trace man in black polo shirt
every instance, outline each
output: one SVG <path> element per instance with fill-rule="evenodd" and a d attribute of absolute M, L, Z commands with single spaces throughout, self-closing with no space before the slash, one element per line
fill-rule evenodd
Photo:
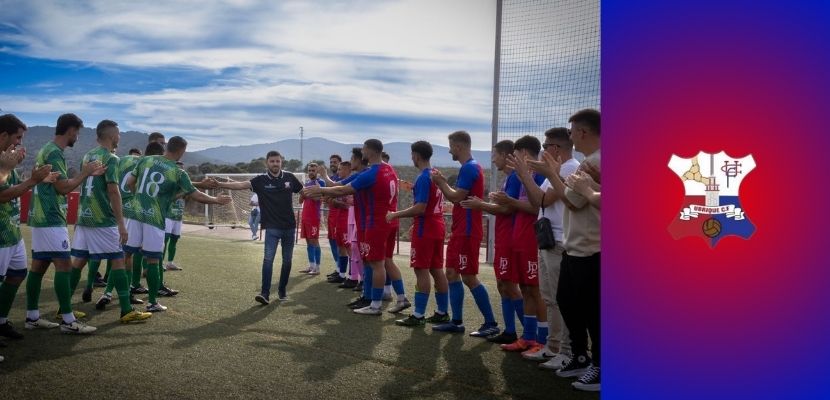
<path fill-rule="evenodd" d="M 302 191 L 303 185 L 291 172 L 281 170 L 283 159 L 278 151 L 268 151 L 266 158 L 268 173 L 254 177 L 251 181 L 237 182 L 220 182 L 219 187 L 237 190 L 249 189 L 258 195 L 262 227 L 265 231 L 265 238 L 264 257 L 262 267 L 262 286 L 261 293 L 255 297 L 256 301 L 265 305 L 270 304 L 270 294 L 273 265 L 277 246 L 282 240 L 282 263 L 278 287 L 278 297 L 280 301 L 287 301 L 286 287 L 291 267 L 294 243 L 294 235 L 296 223 L 293 211 L 292 194 Z"/>

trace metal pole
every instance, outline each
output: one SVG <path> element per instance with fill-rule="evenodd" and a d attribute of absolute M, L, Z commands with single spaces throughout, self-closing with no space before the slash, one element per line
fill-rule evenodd
<path fill-rule="evenodd" d="M 500 59 L 501 37 L 502 15 L 503 0 L 497 0 L 496 26 L 494 68 L 493 103 L 491 148 L 495 146 L 498 140 L 499 93 L 500 77 Z M 488 221 L 487 261 L 492 263 L 494 254 L 493 247 L 493 241 L 490 239 L 495 237 L 495 225 L 493 222 L 494 217 L 490 214 Z M 491 156 L 490 177 L 489 188 L 491 192 L 497 191 L 498 179 L 496 168 Z"/>
<path fill-rule="evenodd" d="M 304 169 L 305 167 L 303 164 L 303 128 L 301 125 L 300 130 L 300 169 Z"/>

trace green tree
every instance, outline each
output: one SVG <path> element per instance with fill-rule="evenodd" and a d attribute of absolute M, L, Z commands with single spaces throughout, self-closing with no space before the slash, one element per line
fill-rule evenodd
<path fill-rule="evenodd" d="M 283 165 L 283 169 L 293 172 L 298 172 L 298 171 L 302 166 L 302 164 L 300 160 L 295 159 L 291 159 L 286 161 L 285 161 Z"/>
<path fill-rule="evenodd" d="M 264 157 L 262 157 L 257 159 L 251 160 L 246 169 L 248 173 L 261 173 L 268 169 L 267 168 L 266 161 Z"/>
<path fill-rule="evenodd" d="M 213 173 L 217 171 L 217 167 L 214 163 L 206 162 L 199 165 L 198 170 L 203 174 Z"/>
<path fill-rule="evenodd" d="M 240 173 L 242 173 L 247 172 L 237 166 L 229 165 L 223 165 L 219 167 L 217 172 L 225 174 Z"/>

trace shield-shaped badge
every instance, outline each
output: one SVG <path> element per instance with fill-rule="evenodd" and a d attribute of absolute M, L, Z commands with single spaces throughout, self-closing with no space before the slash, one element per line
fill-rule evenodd
<path fill-rule="evenodd" d="M 668 228 L 675 240 L 688 236 L 697 236 L 706 240 L 712 248 L 724 237 L 733 235 L 747 239 L 754 233 L 755 227 L 746 215 L 741 205 L 739 194 L 740 185 L 745 176 L 755 168 L 756 164 L 751 154 L 741 158 L 730 157 L 724 151 L 713 155 L 702 152 L 692 158 L 683 158 L 673 155 L 668 165 L 683 181 L 685 194 L 681 210 L 671 223 Z"/>

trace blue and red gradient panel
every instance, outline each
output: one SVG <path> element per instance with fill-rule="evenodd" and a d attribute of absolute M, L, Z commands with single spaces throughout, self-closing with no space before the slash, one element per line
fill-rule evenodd
<path fill-rule="evenodd" d="M 830 212 L 830 118 L 830 6 L 819 2 L 630 1 L 602 3 L 603 227 L 602 303 L 603 307 L 603 398 L 729 399 L 829 398 L 826 374 L 830 352 Z M 667 166 L 672 154 L 690 158 L 702 150 L 709 153 L 724 151 L 735 158 L 753 154 L 757 167 L 744 178 L 740 190 L 741 207 L 757 230 L 749 240 L 726 236 L 713 248 L 696 236 L 674 240 L 666 228 L 681 210 L 684 196 L 683 183 Z"/>

